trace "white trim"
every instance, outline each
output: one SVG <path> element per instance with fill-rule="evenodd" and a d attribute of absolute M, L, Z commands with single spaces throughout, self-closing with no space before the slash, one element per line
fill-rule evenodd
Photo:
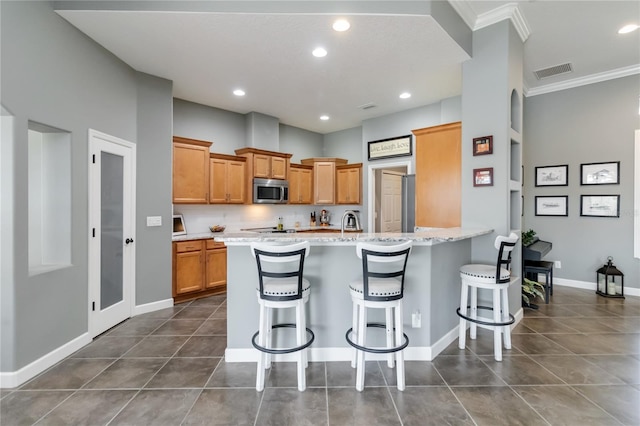
<path fill-rule="evenodd" d="M 596 282 L 588 282 L 558 278 L 554 277 L 553 282 L 553 286 L 557 285 L 576 288 L 584 289 L 589 290 L 596 291 Z M 630 288 L 625 286 L 624 291 L 624 296 L 629 296 L 640 297 L 640 288 Z"/>
<path fill-rule="evenodd" d="M 67 357 L 88 344 L 92 341 L 89 333 L 85 333 L 48 353 L 17 371 L 13 372 L 0 372 L 0 388 L 14 388 L 19 386 Z"/>
<path fill-rule="evenodd" d="M 373 232 L 374 226 L 374 219 L 375 183 L 375 170 L 399 167 L 406 167 L 407 174 L 413 174 L 412 164 L 410 159 L 403 161 L 397 161 L 381 162 L 369 163 L 368 167 L 367 204 L 367 232 Z M 416 143 L 413 140 L 412 143 Z M 415 149 L 415 144 L 413 148 Z"/>
<path fill-rule="evenodd" d="M 527 40 L 531 32 L 525 19 L 519 9 L 517 4 L 513 3 L 508 3 L 477 16 L 473 30 L 478 30 L 492 25 L 507 19 L 511 21 L 523 43 Z"/>
<path fill-rule="evenodd" d="M 634 182 L 634 258 L 640 258 L 640 129 L 635 131 L 635 159 Z"/>
<path fill-rule="evenodd" d="M 135 306 L 132 313 L 132 316 L 135 316 L 164 309 L 169 308 L 174 306 L 174 300 L 171 298 L 167 299 Z"/>
<path fill-rule="evenodd" d="M 610 80 L 637 74 L 640 74 L 640 64 L 630 66 L 595 74 L 555 83 L 550 84 L 533 88 L 526 88 L 524 91 L 524 96 L 529 97 L 544 94 L 587 85 Z"/>

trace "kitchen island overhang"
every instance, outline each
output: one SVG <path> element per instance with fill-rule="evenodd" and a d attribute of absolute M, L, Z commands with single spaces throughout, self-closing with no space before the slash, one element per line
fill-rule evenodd
<path fill-rule="evenodd" d="M 391 243 L 413 240 L 413 248 L 407 264 L 403 313 L 405 331 L 411 341 L 405 351 L 405 360 L 431 360 L 457 338 L 458 320 L 456 313 L 460 296 L 460 282 L 459 267 L 471 262 L 471 240 L 489 234 L 494 230 L 480 229 L 448 228 L 412 233 L 367 233 L 355 234 L 317 233 L 268 234 L 234 233 L 216 235 L 215 240 L 227 244 L 227 345 L 225 356 L 226 362 L 257 362 L 258 352 L 251 346 L 251 339 L 258 327 L 257 268 L 249 247 L 252 242 L 269 242 L 285 244 L 309 240 L 311 247 L 309 257 L 305 260 L 304 275 L 311 283 L 311 292 L 307 312 L 307 326 L 314 331 L 316 338 L 309 350 L 309 360 L 314 361 L 346 361 L 351 359 L 352 349 L 345 340 L 345 332 L 351 327 L 352 306 L 348 283 L 362 273 L 362 264 L 356 253 L 355 247 L 358 242 Z M 293 312 L 286 312 L 276 318 L 273 323 L 291 322 Z M 418 312 L 421 317 L 421 328 L 412 328 L 412 314 Z M 383 319 L 384 312 L 371 312 L 369 322 Z M 287 345 L 290 336 L 283 334 L 276 343 Z M 276 361 L 294 359 L 286 356 L 276 357 Z M 368 353 L 367 359 L 383 358 Z M 383 345 L 382 340 L 376 341 L 376 335 L 372 343 Z"/>

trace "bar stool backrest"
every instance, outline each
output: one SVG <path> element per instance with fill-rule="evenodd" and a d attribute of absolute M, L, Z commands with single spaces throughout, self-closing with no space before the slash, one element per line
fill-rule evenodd
<path fill-rule="evenodd" d="M 508 236 L 497 236 L 494 244 L 495 248 L 499 250 L 496 267 L 496 283 L 502 283 L 509 282 L 510 278 L 501 279 L 500 269 L 505 269 L 511 272 L 511 258 L 512 252 L 518 240 L 518 236 L 514 233 L 512 233 Z"/>
<path fill-rule="evenodd" d="M 394 245 L 384 245 L 365 243 L 358 243 L 356 249 L 358 257 L 362 259 L 363 275 L 363 296 L 364 300 L 377 301 L 384 301 L 397 300 L 403 297 L 406 266 L 408 258 L 412 245 L 412 241 L 407 241 L 400 244 Z M 369 281 L 371 278 L 380 279 L 394 278 L 400 280 L 400 292 L 396 295 L 374 296 L 370 295 L 369 290 Z M 386 264 L 381 268 L 376 268 L 376 264 Z"/>
<path fill-rule="evenodd" d="M 307 241 L 286 245 L 277 245 L 261 243 L 251 243 L 251 250 L 256 260 L 258 270 L 260 298 L 267 300 L 278 301 L 295 300 L 303 297 L 303 282 L 304 260 L 309 254 L 311 244 Z M 287 295 L 279 295 L 265 294 L 265 282 L 285 281 L 289 278 L 297 278 L 297 290 L 295 294 Z"/>

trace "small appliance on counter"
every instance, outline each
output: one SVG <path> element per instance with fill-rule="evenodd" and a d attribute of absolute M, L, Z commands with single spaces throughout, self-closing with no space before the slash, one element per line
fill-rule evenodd
<path fill-rule="evenodd" d="M 359 210 L 349 210 L 344 213 L 346 217 L 346 225 L 344 225 L 344 229 L 351 230 L 360 231 L 361 229 L 360 222 L 358 216 Z"/>
<path fill-rule="evenodd" d="M 320 225 L 323 226 L 329 226 L 330 224 L 330 215 L 328 211 L 324 209 L 322 209 L 320 215 Z"/>

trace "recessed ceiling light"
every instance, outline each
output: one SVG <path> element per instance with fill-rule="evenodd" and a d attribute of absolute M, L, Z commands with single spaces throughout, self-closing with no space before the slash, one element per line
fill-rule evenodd
<path fill-rule="evenodd" d="M 347 31 L 350 27 L 350 23 L 345 19 L 339 19 L 334 22 L 332 27 L 335 31 L 340 32 Z"/>
<path fill-rule="evenodd" d="M 411 97 L 411 94 L 408 92 L 404 92 L 399 95 L 399 97 L 402 99 L 407 99 Z"/>
<path fill-rule="evenodd" d="M 244 91 L 240 89 L 237 89 L 233 91 L 233 94 L 240 97 L 245 95 L 245 93 Z"/>
<path fill-rule="evenodd" d="M 327 121 L 325 120 L 329 120 L 329 116 L 327 115 L 322 115 L 321 117 L 320 115 L 320 120 Z"/>
<path fill-rule="evenodd" d="M 636 24 L 628 24 L 630 25 L 626 25 L 619 30 L 618 33 L 620 34 L 624 34 L 632 32 L 640 28 L 640 26 Z"/>
<path fill-rule="evenodd" d="M 324 48 L 320 47 L 315 48 L 312 53 L 315 57 L 323 57 L 327 55 L 327 51 Z"/>

